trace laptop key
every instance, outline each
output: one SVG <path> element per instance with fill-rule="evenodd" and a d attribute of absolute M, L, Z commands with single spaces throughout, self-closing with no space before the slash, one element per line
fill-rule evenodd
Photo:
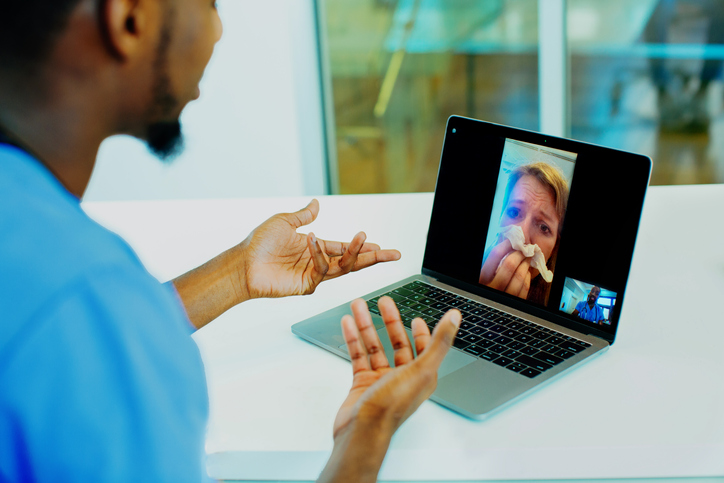
<path fill-rule="evenodd" d="M 556 346 L 563 342 L 565 342 L 565 340 L 561 338 L 556 336 L 552 336 L 545 341 L 549 343 L 549 344 L 556 345 Z"/>
<path fill-rule="evenodd" d="M 502 345 L 508 345 L 511 341 L 512 343 L 512 339 L 509 338 L 504 336 L 501 336 L 496 339 L 496 342 Z"/>
<path fill-rule="evenodd" d="M 542 372 L 551 368 L 552 366 L 544 362 L 524 354 L 516 358 L 516 361 L 531 367 Z"/>
<path fill-rule="evenodd" d="M 482 318 L 478 316 L 474 315 L 470 315 L 465 318 L 468 322 L 475 323 L 476 323 L 482 320 Z"/>
<path fill-rule="evenodd" d="M 552 344 L 548 344 L 547 342 L 542 346 L 538 348 L 541 349 L 539 350 L 548 352 L 557 350 L 558 348 L 558 346 Z"/>
<path fill-rule="evenodd" d="M 554 355 L 563 359 L 567 359 L 575 355 L 574 353 L 563 349 L 562 349 L 555 353 L 554 354 Z"/>
<path fill-rule="evenodd" d="M 483 339 L 479 336 L 474 334 L 468 334 L 464 339 L 469 342 L 474 344 L 482 340 Z"/>
<path fill-rule="evenodd" d="M 532 356 L 534 357 L 548 363 L 552 365 L 556 365 L 562 362 L 564 360 L 551 354 L 543 351 L 542 351 Z"/>
<path fill-rule="evenodd" d="M 515 341 L 514 342 L 507 344 L 509 348 L 516 350 L 520 350 L 526 346 L 524 343 Z"/>
<path fill-rule="evenodd" d="M 520 334 L 519 336 L 515 337 L 515 340 L 518 341 L 522 343 L 529 343 L 532 339 L 531 337 L 525 334 Z"/>
<path fill-rule="evenodd" d="M 397 288 L 391 291 L 404 297 L 408 297 L 414 293 L 410 290 L 406 288 L 402 287 Z"/>
<path fill-rule="evenodd" d="M 485 333 L 486 332 L 485 329 L 482 328 L 477 326 L 475 326 L 468 331 L 470 332 L 477 335 L 481 335 Z"/>
<path fill-rule="evenodd" d="M 469 330 L 475 327 L 472 323 L 465 321 L 463 321 L 459 327 L 465 330 Z"/>
<path fill-rule="evenodd" d="M 438 314 L 440 314 L 441 313 L 437 310 L 433 308 L 426 308 L 420 311 L 422 313 L 427 316 L 432 318 L 436 318 Z"/>
<path fill-rule="evenodd" d="M 581 352 L 586 349 L 585 348 L 577 344 L 571 343 L 572 342 L 565 341 L 559 345 L 560 348 L 570 352 L 577 353 Z"/>
<path fill-rule="evenodd" d="M 494 363 L 504 367 L 511 364 L 514 361 L 505 357 L 500 357 L 492 361 Z"/>
<path fill-rule="evenodd" d="M 430 304 L 430 307 L 434 308 L 438 310 L 446 310 L 448 306 L 446 303 L 439 302 L 435 302 L 435 303 Z"/>
<path fill-rule="evenodd" d="M 529 378 L 533 378 L 541 374 L 541 372 L 537 370 L 531 368 L 527 368 L 527 369 L 522 370 L 519 374 L 523 375 Z"/>
<path fill-rule="evenodd" d="M 509 349 L 505 346 L 498 344 L 492 345 L 494 346 L 489 347 L 489 351 L 493 352 L 497 354 L 501 354 Z"/>
<path fill-rule="evenodd" d="M 527 346 L 521 350 L 522 353 L 531 356 L 539 352 L 540 352 L 537 348 L 529 347 L 531 346 Z"/>
<path fill-rule="evenodd" d="M 508 329 L 501 334 L 512 339 L 519 335 L 520 335 L 520 333 L 514 330 Z"/>
<path fill-rule="evenodd" d="M 471 345 L 470 343 L 459 338 L 456 338 L 456 339 L 453 344 L 453 346 L 459 349 L 463 349 Z"/>
<path fill-rule="evenodd" d="M 494 326 L 490 328 L 490 330 L 497 333 L 501 333 L 505 331 L 506 329 L 506 327 L 501 325 L 494 325 Z"/>
<path fill-rule="evenodd" d="M 495 340 L 501 336 L 495 332 L 489 331 L 485 333 L 481 336 L 485 339 L 491 340 Z"/>
<path fill-rule="evenodd" d="M 522 364 L 515 362 L 514 362 L 509 365 L 506 368 L 511 370 L 515 372 L 519 372 L 527 368 L 526 367 L 526 366 Z"/>
<path fill-rule="evenodd" d="M 496 344 L 495 343 L 495 342 L 485 339 L 481 339 L 475 344 L 479 346 L 487 349 Z"/>
<path fill-rule="evenodd" d="M 388 293 L 383 296 L 387 296 L 391 298 L 397 303 L 401 302 L 407 299 L 406 298 L 406 297 L 397 293 L 391 292 Z"/>
<path fill-rule="evenodd" d="M 539 348 L 545 345 L 547 345 L 544 341 L 538 340 L 533 340 L 531 343 L 530 341 L 528 345 L 532 347 Z"/>
<path fill-rule="evenodd" d="M 490 328 L 494 326 L 495 325 L 492 321 L 485 319 L 483 319 L 477 322 L 476 321 L 476 325 L 483 328 Z"/>
<path fill-rule="evenodd" d="M 485 352 L 479 356 L 481 358 L 492 362 L 492 361 L 498 357 L 500 357 L 495 352 L 487 351 L 489 352 Z"/>
<path fill-rule="evenodd" d="M 475 345 L 466 346 L 463 350 L 466 352 L 479 357 L 481 354 L 485 352 L 485 350 Z"/>
<path fill-rule="evenodd" d="M 501 354 L 502 356 L 507 357 L 511 359 L 515 359 L 517 356 L 521 355 L 520 353 L 512 349 L 509 349 Z"/>

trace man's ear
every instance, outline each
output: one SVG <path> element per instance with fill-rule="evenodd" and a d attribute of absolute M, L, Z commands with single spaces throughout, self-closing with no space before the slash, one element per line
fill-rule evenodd
<path fill-rule="evenodd" d="M 112 55 L 120 60 L 125 60 L 142 46 L 144 37 L 147 33 L 148 15 L 147 8 L 150 2 L 142 0 L 100 0 L 99 5 L 99 22 L 106 45 Z"/>

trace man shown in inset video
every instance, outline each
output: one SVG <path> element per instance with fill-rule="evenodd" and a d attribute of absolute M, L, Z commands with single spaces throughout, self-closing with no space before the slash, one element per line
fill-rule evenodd
<path fill-rule="evenodd" d="M 577 304 L 572 314 L 582 319 L 602 325 L 605 318 L 604 309 L 596 303 L 600 294 L 601 289 L 594 285 L 589 292 L 586 301 L 582 301 Z"/>

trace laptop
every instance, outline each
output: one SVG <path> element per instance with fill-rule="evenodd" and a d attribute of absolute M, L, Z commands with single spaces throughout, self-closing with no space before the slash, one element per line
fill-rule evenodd
<path fill-rule="evenodd" d="M 586 143 L 453 115 L 448 119 L 421 273 L 361 296 L 366 300 L 391 365 L 394 355 L 376 303 L 383 294 L 394 298 L 411 339 L 411 320 L 421 316 L 431 328 L 450 307 L 460 310 L 464 318 L 454 344 L 438 371 L 438 387 L 430 399 L 469 418 L 483 419 L 606 351 L 614 342 L 622 312 L 633 254 L 652 163 L 649 157 Z M 320 347 L 349 360 L 340 325 L 342 315 L 352 313 L 348 303 L 293 325 L 292 333 Z"/>

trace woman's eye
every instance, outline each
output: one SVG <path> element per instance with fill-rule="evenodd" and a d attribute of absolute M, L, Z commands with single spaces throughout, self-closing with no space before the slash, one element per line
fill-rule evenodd
<path fill-rule="evenodd" d="M 516 218 L 519 216 L 520 210 L 516 208 L 508 208 L 506 211 L 506 215 L 511 218 Z"/>
<path fill-rule="evenodd" d="M 545 234 L 550 234 L 551 232 L 551 230 L 547 225 L 543 224 L 540 226 L 540 230 Z"/>

